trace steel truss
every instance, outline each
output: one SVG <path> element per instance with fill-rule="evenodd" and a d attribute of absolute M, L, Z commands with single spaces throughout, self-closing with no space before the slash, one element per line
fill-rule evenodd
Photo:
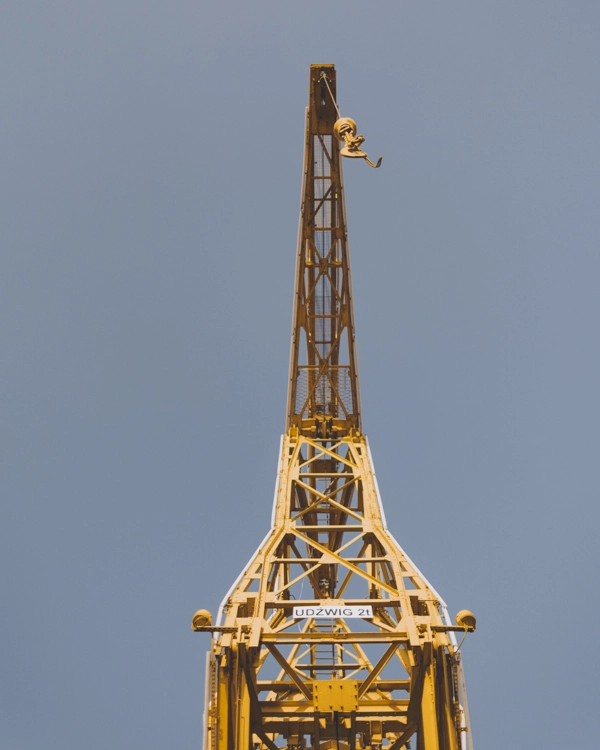
<path fill-rule="evenodd" d="M 309 102 L 290 373 L 287 431 L 282 440 L 271 530 L 226 597 L 216 623 L 195 628 L 213 632 L 212 650 L 208 653 L 204 750 L 302 750 L 309 747 L 321 750 L 402 750 L 416 739 L 417 750 L 456 750 L 471 746 L 465 688 L 454 631 L 464 628 L 451 625 L 444 603 L 387 530 L 367 441 L 360 428 L 360 407 L 339 149 L 331 141 L 336 114 L 334 66 L 312 66 Z M 327 75 L 328 91 L 323 90 L 323 75 Z"/>

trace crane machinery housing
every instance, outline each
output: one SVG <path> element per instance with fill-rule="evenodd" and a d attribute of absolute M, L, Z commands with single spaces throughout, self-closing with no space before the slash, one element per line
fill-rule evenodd
<path fill-rule="evenodd" d="M 297 251 L 286 431 L 282 436 L 271 529 L 222 602 L 215 624 L 207 609 L 194 614 L 192 629 L 211 634 L 212 646 L 207 655 L 204 750 L 405 750 L 415 743 L 416 750 L 472 750 L 466 692 L 456 634 L 475 630 L 475 617 L 467 610 L 460 611 L 453 626 L 444 602 L 393 537 L 387 527 L 367 439 L 363 434 L 341 157 L 362 158 L 377 168 L 360 149 L 363 140 L 351 118 L 341 118 L 336 101 L 336 70 L 331 64 L 310 67 L 309 102 L 306 114 L 301 211 Z"/>

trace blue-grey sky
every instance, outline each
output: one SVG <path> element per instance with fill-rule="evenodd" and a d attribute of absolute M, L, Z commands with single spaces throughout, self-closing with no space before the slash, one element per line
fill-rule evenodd
<path fill-rule="evenodd" d="M 200 747 L 205 638 L 190 631 L 191 614 L 201 606 L 213 610 L 268 529 L 279 439 L 284 420 L 295 249 L 309 64 L 335 62 L 341 111 L 357 121 L 369 155 L 385 157 L 378 172 L 360 163 L 345 163 L 363 410 L 390 529 L 455 612 L 466 606 L 478 615 L 479 628 L 463 646 L 476 749 L 593 747 L 597 741 L 598 605 L 599 302 L 600 72 L 600 6 L 591 0 L 321 2 L 61 1 L 5 0 L 0 10 L 2 76 L 0 337 L 2 397 L 1 653 L 0 750 L 190 750 Z"/>

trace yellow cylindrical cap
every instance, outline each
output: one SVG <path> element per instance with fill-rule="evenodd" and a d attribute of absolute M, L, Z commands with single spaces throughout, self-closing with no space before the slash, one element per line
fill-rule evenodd
<path fill-rule="evenodd" d="M 194 615 L 192 621 L 192 629 L 196 630 L 197 628 L 209 626 L 212 624 L 212 615 L 209 611 L 204 609 L 199 609 Z"/>
<path fill-rule="evenodd" d="M 465 609 L 458 612 L 456 616 L 456 622 L 459 626 L 475 630 L 476 626 L 476 619 L 472 612 L 466 609 Z"/>

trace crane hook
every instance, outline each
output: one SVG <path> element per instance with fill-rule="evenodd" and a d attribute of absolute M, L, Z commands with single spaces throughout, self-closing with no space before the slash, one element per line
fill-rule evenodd
<path fill-rule="evenodd" d="M 360 149 L 361 146 L 365 139 L 363 135 L 357 134 L 357 125 L 353 119 L 346 117 L 341 117 L 334 123 L 334 133 L 338 140 L 346 144 L 341 149 L 341 155 L 350 158 L 363 158 L 371 167 L 376 168 L 380 167 L 383 158 L 380 156 L 376 164 L 370 161 L 366 153 Z"/>

